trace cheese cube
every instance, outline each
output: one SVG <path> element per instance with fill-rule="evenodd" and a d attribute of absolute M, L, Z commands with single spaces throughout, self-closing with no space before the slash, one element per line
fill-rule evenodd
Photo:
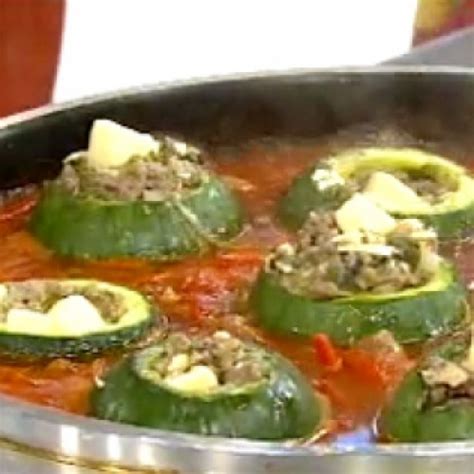
<path fill-rule="evenodd" d="M 388 173 L 379 171 L 372 174 L 367 184 L 363 194 L 385 210 L 389 212 L 402 212 L 407 213 L 424 212 L 430 210 L 430 205 L 419 196 L 417 195 L 415 191 L 394 176 Z"/>
<path fill-rule="evenodd" d="M 172 357 L 167 369 L 168 373 L 182 372 L 186 370 L 190 364 L 190 360 L 189 356 L 185 353 L 181 353 Z"/>
<path fill-rule="evenodd" d="M 213 370 L 207 366 L 201 365 L 196 365 L 187 372 L 174 376 L 166 377 L 164 380 L 168 386 L 178 391 L 191 394 L 196 393 L 200 394 L 208 392 L 219 385 L 217 377 Z"/>
<path fill-rule="evenodd" d="M 371 200 L 359 193 L 356 193 L 337 210 L 335 214 L 337 223 L 340 229 L 345 233 L 360 231 L 372 232 L 382 234 L 387 234 L 393 230 L 396 226 L 396 220 L 379 207 Z"/>
<path fill-rule="evenodd" d="M 370 255 L 374 255 L 388 257 L 393 255 L 397 253 L 397 248 L 389 245 L 379 244 L 344 244 L 338 246 L 338 251 L 343 252 L 356 252 L 365 253 Z"/>
<path fill-rule="evenodd" d="M 8 332 L 42 336 L 51 335 L 52 325 L 51 317 L 43 313 L 24 308 L 13 308 L 8 311 L 6 319 L 6 326 Z"/>
<path fill-rule="evenodd" d="M 89 145 L 87 155 L 89 164 L 97 168 L 108 168 L 119 167 L 123 165 L 133 156 L 144 156 L 159 149 L 159 143 L 149 134 L 141 133 L 112 121 L 104 119 L 100 119 L 94 121 L 90 134 L 89 141 Z"/>
<path fill-rule="evenodd" d="M 48 313 L 52 321 L 55 334 L 67 336 L 74 336 L 101 331 L 105 328 L 106 324 L 102 318 L 98 310 L 88 299 L 81 295 L 71 295 L 57 301 L 50 309 Z"/>

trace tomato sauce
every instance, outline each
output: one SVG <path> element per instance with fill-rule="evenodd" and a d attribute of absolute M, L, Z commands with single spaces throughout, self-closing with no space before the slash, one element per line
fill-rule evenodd
<path fill-rule="evenodd" d="M 240 237 L 228 247 L 204 257 L 193 257 L 176 263 L 155 263 L 130 259 L 95 262 L 71 261 L 55 257 L 29 234 L 25 225 L 37 198 L 37 192 L 0 206 L 0 280 L 18 280 L 35 277 L 91 277 L 127 285 L 150 295 L 163 311 L 171 325 L 190 330 L 208 331 L 223 328 L 239 336 L 259 341 L 280 352 L 294 362 L 312 382 L 315 388 L 327 396 L 333 408 L 328 430 L 329 437 L 361 428 L 369 432 L 369 440 L 375 438 L 369 427 L 381 406 L 404 374 L 415 362 L 403 352 L 381 346 L 376 340 L 369 340 L 351 349 L 333 347 L 331 341 L 317 336 L 313 338 L 296 338 L 271 335 L 254 325 L 246 307 L 246 297 L 269 248 L 289 237 L 273 217 L 275 203 L 294 177 L 327 151 L 325 145 L 303 144 L 267 144 L 257 143 L 240 149 L 216 152 L 211 165 L 239 194 L 247 211 L 249 223 Z M 56 360 L 38 363 L 24 363 L 0 362 L 0 392 L 39 404 L 79 414 L 88 414 L 88 397 L 96 379 L 118 358 L 114 355 L 85 361 Z M 462 273 L 469 281 L 474 278 L 474 244 L 464 242 L 457 245 L 447 245 L 445 251 L 456 259 Z"/>

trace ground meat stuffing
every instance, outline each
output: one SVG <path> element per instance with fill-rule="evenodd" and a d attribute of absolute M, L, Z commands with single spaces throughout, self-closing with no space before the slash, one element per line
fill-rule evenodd
<path fill-rule="evenodd" d="M 102 288 L 97 288 L 93 286 L 88 286 L 84 287 L 80 286 L 75 287 L 73 284 L 63 284 L 57 281 L 45 280 L 28 280 L 30 281 L 10 283 L 5 284 L 7 291 L 6 295 L 0 300 L 0 322 L 5 322 L 8 311 L 13 308 L 18 309 L 28 309 L 44 313 L 47 313 L 57 301 L 71 295 L 81 295 L 90 301 L 98 310 L 105 321 L 112 323 L 118 322 L 126 310 L 126 304 L 123 296 Z"/>
<path fill-rule="evenodd" d="M 149 201 L 160 201 L 168 199 L 174 195 L 195 189 L 201 185 L 206 175 L 201 163 L 201 156 L 198 149 L 164 136 L 160 141 L 159 151 L 143 156 L 132 157 L 127 163 L 117 168 L 109 168 L 100 170 L 88 164 L 86 153 L 75 154 L 66 160 L 61 173 L 57 180 L 70 192 L 76 195 L 85 195 L 107 200 L 134 201 L 138 200 Z"/>
<path fill-rule="evenodd" d="M 382 249 L 381 253 L 366 250 L 344 250 L 351 248 L 346 245 L 354 236 L 342 234 L 338 227 L 333 213 L 312 213 L 299 233 L 295 244 L 286 243 L 278 247 L 267 260 L 267 270 L 277 275 L 281 284 L 293 293 L 309 296 L 316 299 L 326 299 L 350 295 L 357 292 L 390 293 L 424 284 L 433 274 L 420 265 L 422 253 L 419 241 L 414 238 L 408 226 L 402 221 L 392 233 L 386 236 L 364 233 L 355 237 L 361 244 L 369 244 Z"/>
<path fill-rule="evenodd" d="M 439 203 L 444 199 L 447 194 L 456 190 L 456 184 L 447 179 L 442 179 L 439 177 L 435 176 L 433 172 L 430 173 L 430 168 L 426 169 L 408 171 L 394 170 L 387 171 L 392 175 L 409 187 L 420 197 L 430 204 L 434 205 Z M 373 169 L 359 173 L 349 181 L 349 185 L 354 192 L 362 191 L 366 186 L 370 177 L 373 173 Z"/>
<path fill-rule="evenodd" d="M 148 375 L 159 381 L 165 380 L 169 377 L 175 376 L 189 372 L 194 366 L 205 366 L 213 371 L 217 378 L 218 387 L 229 386 L 233 387 L 260 382 L 269 376 L 270 372 L 268 362 L 261 350 L 232 336 L 224 331 L 218 331 L 207 337 L 190 336 L 180 332 L 169 335 L 160 346 L 160 350 L 148 365 Z"/>
<path fill-rule="evenodd" d="M 425 363 L 420 372 L 427 389 L 425 395 L 423 402 L 423 408 L 427 409 L 444 406 L 449 403 L 468 402 L 474 403 L 474 373 L 461 364 L 438 357 L 431 357 Z"/>

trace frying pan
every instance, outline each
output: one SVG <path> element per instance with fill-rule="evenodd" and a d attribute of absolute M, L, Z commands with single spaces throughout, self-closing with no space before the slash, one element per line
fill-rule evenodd
<path fill-rule="evenodd" d="M 52 106 L 6 119 L 0 123 L 0 186 L 6 188 L 44 179 L 57 173 L 62 157 L 84 146 L 92 120 L 97 117 L 107 117 L 142 130 L 164 130 L 208 146 L 231 146 L 262 137 L 293 138 L 317 137 L 364 124 L 374 127 L 394 127 L 407 132 L 418 140 L 430 143 L 450 143 L 474 157 L 474 70 L 459 68 L 390 67 L 375 69 L 316 71 L 253 75 L 136 89 L 57 106 Z M 0 395 L 0 438 L 68 458 L 133 467 L 150 467 L 186 473 L 208 472 L 229 473 L 332 473 L 471 473 L 474 459 L 474 442 L 371 445 L 358 438 L 341 443 L 294 447 L 279 443 L 268 443 L 210 438 L 131 427 L 60 413 Z M 52 465 L 47 472 L 66 472 Z M 38 463 L 36 472 L 42 472 Z"/>

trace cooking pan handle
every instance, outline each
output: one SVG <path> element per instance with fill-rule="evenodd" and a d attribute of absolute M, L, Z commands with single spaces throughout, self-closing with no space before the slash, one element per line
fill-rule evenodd
<path fill-rule="evenodd" d="M 384 64 L 391 65 L 438 65 L 457 66 L 474 67 L 474 26 L 473 26 L 432 41 L 415 48 L 405 55 L 384 62 Z"/>

